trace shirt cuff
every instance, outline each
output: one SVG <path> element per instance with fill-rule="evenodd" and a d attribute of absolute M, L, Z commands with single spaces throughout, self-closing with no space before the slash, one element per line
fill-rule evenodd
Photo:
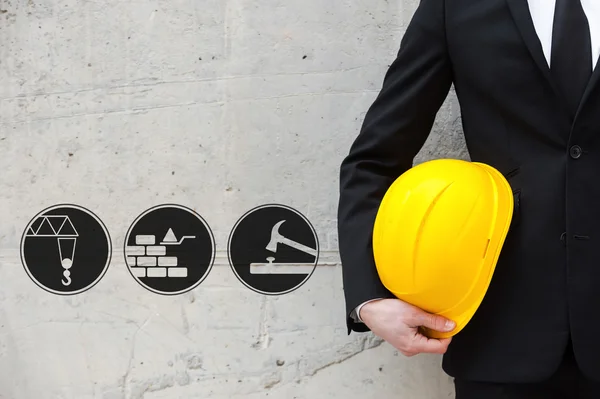
<path fill-rule="evenodd" d="M 360 323 L 364 323 L 360 317 L 360 311 L 364 305 L 370 302 L 382 299 L 384 298 L 375 298 L 364 302 L 358 306 L 352 311 L 351 316 L 354 320 L 355 322 Z"/>

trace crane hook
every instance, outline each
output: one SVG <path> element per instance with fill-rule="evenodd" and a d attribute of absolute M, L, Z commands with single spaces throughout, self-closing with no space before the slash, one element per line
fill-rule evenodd
<path fill-rule="evenodd" d="M 72 281 L 70 277 L 70 272 L 69 270 L 65 270 L 63 273 L 64 278 L 65 277 L 62 281 L 62 284 L 66 286 L 68 286 L 70 285 Z"/>

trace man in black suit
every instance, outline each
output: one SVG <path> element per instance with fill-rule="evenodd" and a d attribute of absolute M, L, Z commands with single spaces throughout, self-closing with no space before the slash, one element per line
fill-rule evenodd
<path fill-rule="evenodd" d="M 420 353 L 444 353 L 442 368 L 454 377 L 457 399 L 482 398 L 600 398 L 600 319 L 595 315 L 600 306 L 600 99 L 600 68 L 595 68 L 600 46 L 600 5 L 597 0 L 422 0 L 403 37 L 399 52 L 385 76 L 381 91 L 368 111 L 361 130 L 341 166 L 338 228 L 347 311 L 348 331 L 372 331 L 409 356 Z M 450 340 L 431 340 L 417 333 L 420 324 L 443 331 L 446 321 L 394 298 L 379 280 L 374 263 L 371 241 L 373 224 L 380 201 L 391 183 L 410 167 L 429 134 L 436 115 L 453 83 L 461 109 L 464 134 L 471 160 L 490 164 L 506 176 L 514 191 L 515 207 L 512 223 L 491 284 L 477 312 L 466 328 Z"/>

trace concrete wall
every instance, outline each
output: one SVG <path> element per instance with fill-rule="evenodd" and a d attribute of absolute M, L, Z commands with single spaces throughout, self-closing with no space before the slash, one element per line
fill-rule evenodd
<path fill-rule="evenodd" d="M 335 231 L 339 164 L 357 132 L 365 112 L 380 87 L 383 74 L 396 53 L 401 36 L 418 2 L 414 0 L 365 1 L 351 0 L 226 0 L 0 0 L 0 399 L 335 398 L 452 398 L 451 381 L 441 372 L 437 355 L 406 359 L 368 334 L 346 336 L 340 266 Z M 322 251 L 319 266 L 311 279 L 296 292 L 279 297 L 266 297 L 250 291 L 237 280 L 228 265 L 225 249 L 230 228 L 245 211 L 270 201 L 293 206 L 310 219 L 318 233 Z M 212 272 L 200 286 L 187 294 L 171 297 L 156 295 L 139 286 L 127 271 L 121 249 L 129 225 L 143 210 L 166 201 L 192 207 L 204 217 L 214 232 L 218 252 Z M 25 273 L 19 259 L 20 236 L 30 219 L 45 207 L 66 202 L 85 206 L 101 217 L 111 234 L 114 250 L 112 264 L 102 281 L 89 291 L 71 298 L 50 294 L 36 286 Z M 441 111 L 434 132 L 418 159 L 465 156 L 457 104 L 452 93 Z"/>

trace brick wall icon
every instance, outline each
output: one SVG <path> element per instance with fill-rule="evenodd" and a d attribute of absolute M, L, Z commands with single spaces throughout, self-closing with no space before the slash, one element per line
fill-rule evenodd
<path fill-rule="evenodd" d="M 139 278 L 148 277 L 183 278 L 188 277 L 188 270 L 186 265 L 180 265 L 176 256 L 167 256 L 167 247 L 170 245 L 180 245 L 185 238 L 196 238 L 192 236 L 184 236 L 178 241 L 173 232 L 170 228 L 162 242 L 157 243 L 155 235 L 135 235 L 135 246 L 126 246 L 126 260 L 129 267 L 134 276 Z"/>

